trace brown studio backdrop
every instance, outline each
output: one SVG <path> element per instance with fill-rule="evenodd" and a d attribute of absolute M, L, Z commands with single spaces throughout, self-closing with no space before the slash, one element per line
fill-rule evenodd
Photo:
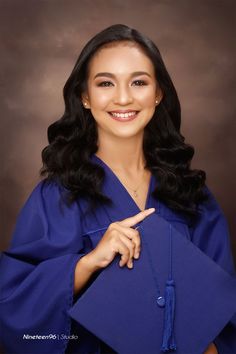
<path fill-rule="evenodd" d="M 207 173 L 207 182 L 220 204 L 227 218 L 229 224 L 234 253 L 236 257 L 235 190 L 235 151 L 234 139 L 235 135 L 235 25 L 236 1 L 201 0 L 197 2 L 178 0 L 154 1 L 82 0 L 26 0 L 0 0 L 0 41 L 1 53 L 0 57 L 1 137 L 1 182 L 0 186 L 1 204 L 1 250 L 5 249 L 9 244 L 18 212 L 31 191 L 39 180 L 38 172 L 41 166 L 41 150 L 47 144 L 46 131 L 48 125 L 60 117 L 63 111 L 62 89 L 80 51 L 89 38 L 102 29 L 114 23 L 123 23 L 136 28 L 150 37 L 159 47 L 178 92 L 182 107 L 182 133 L 186 136 L 186 140 L 195 146 L 196 152 L 193 162 L 193 167 L 205 169 Z"/>

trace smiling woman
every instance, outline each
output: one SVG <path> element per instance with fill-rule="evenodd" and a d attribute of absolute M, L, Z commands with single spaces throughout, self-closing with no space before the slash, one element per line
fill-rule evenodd
<path fill-rule="evenodd" d="M 104 176 L 103 171 L 99 166 L 95 166 L 90 163 L 90 156 L 95 153 L 103 159 L 123 179 L 124 174 L 127 186 L 138 185 L 143 176 L 147 190 L 148 172 L 154 174 L 159 181 L 159 187 L 155 188 L 154 195 L 172 208 L 192 215 L 196 214 L 196 204 L 206 199 L 204 191 L 205 173 L 200 170 L 190 170 L 190 163 L 194 153 L 193 147 L 185 143 L 180 131 L 180 105 L 176 91 L 158 49 L 153 42 L 138 32 L 122 25 L 115 25 L 101 32 L 91 39 L 82 51 L 64 88 L 65 112 L 62 118 L 50 126 L 48 130 L 49 146 L 45 148 L 42 154 L 44 165 L 41 175 L 47 175 L 48 179 L 58 176 L 62 183 L 69 191 L 68 200 L 73 201 L 84 194 L 89 197 L 93 205 L 101 203 L 109 203 L 109 199 L 100 192 Z M 136 114 L 129 120 L 121 114 L 128 110 Z M 94 172 L 92 182 L 90 170 Z"/>
<path fill-rule="evenodd" d="M 65 111 L 62 117 L 48 128 L 48 145 L 42 151 L 43 166 L 40 174 L 45 177 L 32 192 L 21 211 L 17 221 L 11 247 L 2 255 L 0 267 L 1 279 L 0 315 L 2 332 L 1 339 L 7 353 L 52 354 L 107 354 L 111 353 L 132 354 L 150 354 L 175 351 L 182 354 L 223 354 L 236 352 L 235 333 L 236 292 L 235 275 L 226 220 L 215 199 L 205 184 L 206 177 L 204 171 L 191 169 L 191 161 L 194 154 L 193 146 L 186 144 L 180 130 L 181 116 L 178 96 L 156 45 L 140 32 L 125 25 L 118 24 L 107 28 L 91 39 L 83 49 L 64 88 Z"/>

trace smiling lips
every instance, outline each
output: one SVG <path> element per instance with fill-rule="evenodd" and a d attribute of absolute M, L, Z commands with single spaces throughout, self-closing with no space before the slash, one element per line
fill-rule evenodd
<path fill-rule="evenodd" d="M 138 113 L 138 111 L 128 110 L 118 110 L 114 111 L 108 112 L 113 119 L 124 122 L 130 121 L 136 118 Z"/>

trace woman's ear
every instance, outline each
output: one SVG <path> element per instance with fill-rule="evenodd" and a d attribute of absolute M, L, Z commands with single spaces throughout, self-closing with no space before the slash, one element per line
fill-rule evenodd
<path fill-rule="evenodd" d="M 156 102 L 155 100 L 156 105 L 159 105 L 161 101 L 163 98 L 163 90 L 162 92 L 161 88 L 159 88 L 156 94 Z"/>
<path fill-rule="evenodd" d="M 84 107 L 84 108 L 89 109 L 90 109 L 90 105 L 88 95 L 86 94 L 82 94 L 81 100 Z"/>

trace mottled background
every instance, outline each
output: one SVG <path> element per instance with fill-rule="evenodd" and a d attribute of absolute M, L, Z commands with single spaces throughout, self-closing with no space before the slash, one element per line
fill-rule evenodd
<path fill-rule="evenodd" d="M 205 169 L 208 177 L 208 184 L 218 200 L 228 220 L 231 232 L 234 251 L 236 257 L 235 188 L 235 146 L 234 142 L 236 102 L 235 93 L 235 66 L 236 2 L 228 0 L 217 1 L 205 0 L 192 1 L 184 0 L 127 0 L 123 1 L 119 0 L 0 0 L 0 40 L 1 52 L 0 56 L 1 136 L 1 181 L 0 185 L 1 205 L 1 249 L 5 249 L 8 245 L 14 226 L 16 216 L 27 197 L 39 179 L 38 172 L 41 166 L 41 150 L 47 144 L 46 133 L 47 126 L 63 114 L 62 88 L 82 47 L 95 33 L 114 23 L 123 23 L 138 29 L 153 39 L 159 47 L 177 89 L 182 104 L 183 118 L 182 131 L 187 141 L 195 145 L 196 151 L 193 163 L 194 167 Z"/>

